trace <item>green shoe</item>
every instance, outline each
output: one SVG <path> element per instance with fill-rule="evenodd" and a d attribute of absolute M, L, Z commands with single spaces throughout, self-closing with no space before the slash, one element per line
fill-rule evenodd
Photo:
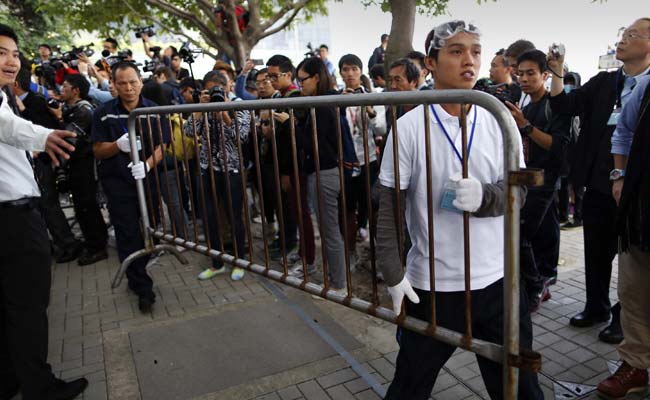
<path fill-rule="evenodd" d="M 225 266 L 221 266 L 223 267 L 216 269 L 209 268 L 205 270 L 198 275 L 198 279 L 201 280 L 207 280 L 212 278 L 216 276 L 217 275 L 222 274 L 226 272 L 226 270 Z"/>
<path fill-rule="evenodd" d="M 245 271 L 244 269 L 235 267 L 232 271 L 231 274 L 231 278 L 233 281 L 237 281 L 242 279 L 244 277 Z"/>

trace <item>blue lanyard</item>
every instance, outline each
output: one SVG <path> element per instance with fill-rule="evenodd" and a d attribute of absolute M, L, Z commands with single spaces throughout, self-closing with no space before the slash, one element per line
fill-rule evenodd
<path fill-rule="evenodd" d="M 431 103 L 430 107 L 436 119 L 447 139 L 457 156 L 462 165 L 463 160 L 461 154 L 457 149 L 453 141 L 446 130 L 435 110 L 435 109 Z M 474 117 L 469 141 L 468 145 L 467 156 L 469 161 L 470 153 L 473 141 L 475 130 L 477 118 L 477 113 L 476 106 L 474 106 Z"/>

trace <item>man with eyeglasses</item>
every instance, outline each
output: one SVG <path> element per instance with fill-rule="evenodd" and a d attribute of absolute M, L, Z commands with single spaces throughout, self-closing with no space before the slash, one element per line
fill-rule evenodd
<path fill-rule="evenodd" d="M 572 168 L 576 186 L 586 186 L 583 202 L 583 216 L 586 292 L 586 303 L 583 311 L 571 318 L 570 324 L 577 327 L 589 327 L 609 320 L 612 314 L 611 324 L 598 334 L 601 341 L 614 344 L 623 341 L 623 334 L 620 323 L 620 304 L 611 307 L 609 296 L 612 262 L 617 253 L 618 239 L 615 227 L 617 206 L 612 194 L 612 187 L 621 186 L 626 170 L 615 167 L 611 156 L 611 139 L 621 111 L 626 104 L 639 79 L 650 72 L 650 18 L 642 18 L 637 20 L 626 29 L 617 45 L 616 58 L 624 63 L 621 69 L 611 72 L 601 72 L 579 88 L 565 94 L 563 79 L 564 54 L 549 53 L 549 68 L 553 74 L 550 103 L 553 112 L 573 115 L 584 115 L 583 124 L 578 141 Z"/>
<path fill-rule="evenodd" d="M 138 68 L 132 62 L 121 62 L 112 67 L 112 77 L 118 97 L 106 103 L 96 110 L 94 114 L 91 137 L 95 157 L 99 160 L 98 173 L 107 198 L 110 218 L 115 230 L 119 261 L 123 262 L 129 255 L 144 248 L 144 242 L 138 221 L 141 217 L 139 209 L 135 180 L 144 179 L 151 170 L 156 167 L 164 157 L 166 144 L 170 142 L 169 123 L 163 115 L 159 125 L 153 117 L 150 125 L 145 118 L 136 122 L 136 134 L 144 152 L 144 159 L 135 165 L 131 160 L 131 149 L 128 136 L 128 114 L 136 108 L 157 106 L 154 102 L 148 100 L 141 96 L 142 82 Z M 139 297 L 138 306 L 142 313 L 150 311 L 156 297 L 153 291 L 153 282 L 146 270 L 149 255 L 135 259 L 127 270 L 128 287 Z M 158 210 L 158 198 L 156 188 L 152 186 L 151 194 L 152 214 Z M 151 126 L 150 136 L 147 128 L 141 128 Z M 155 179 L 148 179 L 150 185 Z M 154 220 L 155 215 L 149 215 Z"/>

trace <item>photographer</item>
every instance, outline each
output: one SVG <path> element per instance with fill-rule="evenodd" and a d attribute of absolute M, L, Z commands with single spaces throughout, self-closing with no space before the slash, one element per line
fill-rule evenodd
<path fill-rule="evenodd" d="M 517 83 L 513 81 L 512 74 L 513 76 L 513 68 L 509 63 L 508 59 L 505 56 L 505 49 L 501 49 L 496 52 L 494 57 L 491 62 L 489 73 L 491 82 L 494 85 L 503 85 L 500 92 L 507 91 L 510 97 L 518 102 L 522 95 L 521 89 Z"/>
<path fill-rule="evenodd" d="M 190 72 L 186 69 L 181 67 L 182 59 L 179 53 L 174 53 L 171 57 L 171 61 L 170 66 L 174 74 L 175 80 L 179 82 L 184 79 L 190 77 Z"/>
<path fill-rule="evenodd" d="M 154 30 L 150 27 L 147 29 L 141 29 L 136 32 L 136 38 L 138 35 L 142 39 L 144 51 L 147 56 L 151 58 L 151 60 L 162 63 L 166 66 L 171 66 L 171 60 L 173 55 L 178 54 L 178 50 L 173 46 L 169 46 L 165 48 L 162 55 L 160 53 L 161 47 L 157 46 L 152 46 L 149 40 L 154 34 Z"/>
<path fill-rule="evenodd" d="M 549 97 L 544 84 L 548 76 L 545 54 L 537 49 L 523 53 L 517 60 L 519 83 L 525 95 L 531 99 L 522 110 L 510 101 L 506 102 L 521 133 L 526 165 L 532 168 L 540 168 L 544 170 L 544 185 L 540 187 L 529 187 L 525 205 L 521 211 L 521 273 L 531 313 L 538 310 L 542 302 L 551 297 L 547 287 L 551 281 L 556 279 L 560 236 L 559 221 L 554 201 L 555 191 L 559 189 L 560 170 L 563 164 L 570 138 L 571 121 L 568 116 L 550 112 Z M 551 246 L 539 246 L 543 243 L 551 243 Z"/>
<path fill-rule="evenodd" d="M 75 145 L 75 151 L 64 167 L 67 173 L 74 205 L 75 215 L 81 229 L 84 239 L 84 248 L 76 263 L 81 266 L 93 264 L 108 257 L 106 250 L 107 238 L 107 228 L 97 202 L 97 182 L 95 176 L 95 161 L 90 140 L 94 107 L 87 99 L 90 85 L 83 76 L 77 74 L 73 75 L 67 75 L 61 88 L 61 100 L 65 103 L 57 108 L 50 108 L 51 112 L 67 130 L 75 131 L 78 135 Z"/>
<path fill-rule="evenodd" d="M 345 113 L 355 147 L 356 156 L 359 162 L 358 167 L 353 169 L 351 176 L 346 175 L 347 213 L 346 218 L 349 236 L 347 240 L 351 267 L 355 266 L 357 260 L 356 247 L 356 240 L 364 241 L 368 239 L 367 222 L 373 211 L 368 210 L 366 184 L 365 150 L 368 152 L 371 187 L 377 179 L 379 170 L 375 140 L 375 136 L 383 137 L 386 131 L 385 118 L 379 115 L 373 106 L 346 107 Z M 368 93 L 361 84 L 362 62 L 355 54 L 346 54 L 339 61 L 339 71 L 346 86 L 341 94 Z M 368 140 L 368 148 L 365 149 L 363 136 L 363 120 L 362 113 L 366 114 L 367 118 Z"/>
<path fill-rule="evenodd" d="M 207 224 L 210 242 L 213 249 L 221 250 L 220 225 L 210 188 L 214 182 L 219 200 L 226 208 L 226 214 L 229 219 L 235 217 L 229 223 L 233 230 L 233 241 L 238 258 L 243 258 L 246 250 L 242 214 L 244 204 L 243 189 L 243 176 L 237 144 L 237 131 L 235 125 L 235 117 L 239 128 L 239 137 L 242 147 L 247 143 L 250 130 L 250 113 L 246 111 L 238 111 L 233 114 L 227 111 L 211 112 L 206 120 L 201 113 L 195 113 L 189 117 L 183 128 L 185 135 L 194 137 L 195 131 L 200 137 L 200 146 L 199 161 L 201 167 L 207 214 L 204 220 Z M 204 90 L 201 92 L 200 103 L 231 101 L 227 91 L 228 81 L 219 71 L 209 71 L 203 79 Z M 207 280 L 227 271 L 221 259 L 212 258 L 212 265 L 199 274 L 198 280 Z M 241 280 L 244 276 L 244 270 L 235 266 L 231 273 L 231 280 Z M 228 191 L 232 197 L 228 199 Z"/>
<path fill-rule="evenodd" d="M 102 54 L 103 59 L 116 55 L 118 48 L 118 44 L 114 38 L 110 38 L 110 37 L 105 39 L 102 45 L 103 50 L 101 54 Z M 99 70 L 103 70 L 106 68 L 102 62 L 102 58 L 95 63 L 95 65 Z"/>

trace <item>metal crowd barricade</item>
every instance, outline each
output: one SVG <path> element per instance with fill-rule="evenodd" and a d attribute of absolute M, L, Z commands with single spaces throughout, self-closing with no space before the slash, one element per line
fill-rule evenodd
<path fill-rule="evenodd" d="M 163 250 L 171 252 L 183 263 L 188 263 L 177 250 L 177 246 L 221 260 L 225 263 L 259 274 L 276 281 L 327 299 L 470 351 L 503 365 L 505 399 L 517 398 L 518 367 L 538 371 L 541 365 L 540 354 L 519 348 L 519 211 L 522 200 L 518 186 L 539 184 L 541 177 L 539 172 L 519 170 L 518 131 L 509 111 L 495 98 L 482 92 L 463 90 L 390 92 L 387 93 L 273 99 L 144 108 L 134 110 L 129 117 L 129 135 L 134 163 L 145 153 L 138 154 L 136 143 L 136 123 L 140 133 L 148 134 L 151 143 L 152 125 L 160 135 L 162 123 L 172 124 L 166 115 L 182 113 L 198 115 L 207 127 L 210 113 L 246 111 L 251 112 L 250 139 L 253 143 L 252 170 L 257 178 L 253 183 L 261 200 L 263 257 L 256 257 L 248 212 L 247 169 L 243 162 L 243 149 L 238 118 L 234 116 L 236 143 L 243 196 L 244 221 L 235 221 L 226 152 L 222 152 L 227 202 L 219 202 L 215 182 L 213 160 L 209 159 L 208 171 L 210 188 L 204 187 L 202 178 L 192 183 L 191 167 L 200 177 L 201 171 L 198 161 L 200 149 L 199 133 L 193 123 L 193 135 L 195 167 L 190 164 L 185 141 L 170 143 L 170 147 L 183 146 L 184 159 L 176 161 L 175 179 L 170 183 L 166 163 L 150 172 L 144 181 L 136 181 L 145 248 L 131 255 L 123 263 L 113 279 L 113 288 L 119 286 L 126 269 L 135 258 Z M 370 216 L 370 252 L 372 295 L 370 300 L 355 297 L 348 251 L 348 225 L 343 221 L 342 232 L 345 247 L 347 294 L 330 290 L 328 271 L 330 267 L 322 244 L 323 284 L 315 283 L 305 267 L 304 278 L 289 276 L 281 190 L 275 120 L 270 118 L 271 132 L 270 136 L 275 192 L 266 194 L 263 190 L 257 119 L 264 110 L 288 109 L 291 122 L 290 142 L 297 208 L 298 228 L 303 249 L 305 238 L 298 172 L 295 118 L 294 110 L 306 110 L 315 122 L 316 116 L 315 107 L 334 107 L 338 114 L 344 107 L 375 105 L 384 105 L 392 110 L 389 126 L 393 140 L 395 182 L 399 182 L 398 142 L 399 138 L 396 115 L 398 105 L 425 105 L 425 138 L 427 169 L 429 243 L 431 287 L 435 292 L 432 179 L 430 146 L 429 109 L 426 104 L 476 104 L 492 113 L 502 130 L 504 147 L 504 178 L 506 191 L 504 269 L 504 345 L 473 338 L 471 327 L 469 236 L 469 213 L 464 213 L 466 333 L 456 332 L 437 325 L 435 313 L 435 294 L 432 294 L 432 323 L 406 316 L 403 307 L 400 315 L 380 305 L 376 272 L 374 241 L 375 223 Z M 171 227 L 166 226 L 161 198 L 161 185 L 176 184 L 178 191 L 184 179 L 190 196 L 192 229 L 176 226 L 175 218 L 170 217 Z M 277 208 L 282 258 L 281 266 L 272 265 L 269 255 L 268 224 L 265 220 L 264 196 L 275 196 Z M 224 222 L 220 216 L 219 204 L 230 222 L 234 254 L 225 251 L 223 237 L 219 249 L 210 242 L 207 225 L 214 223 L 220 225 L 220 237 L 224 232 Z M 370 215 L 373 211 L 371 196 L 368 121 L 364 111 L 361 118 L 364 148 L 366 199 Z M 318 215 L 322 241 L 323 208 L 316 123 L 312 123 L 311 141 L 314 149 Z M 343 171 L 341 118 L 336 121 L 339 176 L 341 188 L 343 215 L 347 215 Z M 398 194 L 395 212 L 398 230 L 398 246 L 401 265 L 405 265 L 403 222 Z M 235 233 L 237 223 L 244 223 L 249 256 L 238 254 Z M 465 107 L 460 107 L 463 111 L 460 117 L 463 139 L 463 176 L 467 178 L 467 132 Z M 207 221 L 207 197 L 211 196 L 217 221 Z M 196 213 L 199 209 L 203 218 L 204 240 L 199 233 Z M 227 147 L 222 123 L 220 131 L 216 133 L 222 149 Z M 207 134 L 204 143 L 211 148 L 215 136 Z M 150 215 L 161 215 L 160 225 L 154 217 L 150 222 Z M 158 175 L 165 172 L 164 183 Z M 306 267 L 304 250 L 301 259 Z M 156 203 L 161 209 L 152 209 Z"/>

